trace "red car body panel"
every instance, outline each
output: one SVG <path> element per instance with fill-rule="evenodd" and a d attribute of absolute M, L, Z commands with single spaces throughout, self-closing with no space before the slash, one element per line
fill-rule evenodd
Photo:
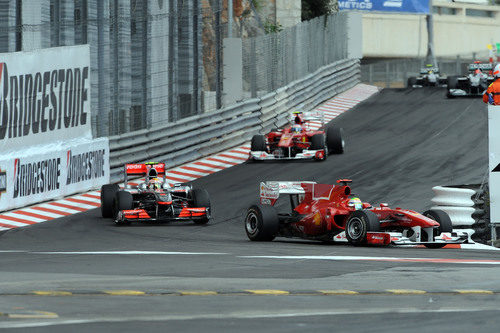
<path fill-rule="evenodd" d="M 352 198 L 349 184 L 350 180 L 339 180 L 340 185 L 318 184 L 311 182 L 271 182 L 261 183 L 261 203 L 275 206 L 280 193 L 300 196 L 300 201 L 292 210 L 291 216 L 301 216 L 298 220 L 286 224 L 292 234 L 303 238 L 320 239 L 324 236 L 336 235 L 345 230 L 348 219 L 357 209 L 349 204 Z M 363 203 L 363 208 L 376 214 L 380 222 L 380 232 L 367 232 L 367 243 L 372 244 L 387 245 L 392 241 L 389 230 L 409 230 L 413 227 L 430 228 L 437 228 L 441 225 L 436 221 L 415 211 L 399 208 L 389 208 L 385 203 L 375 207 L 367 203 Z"/>

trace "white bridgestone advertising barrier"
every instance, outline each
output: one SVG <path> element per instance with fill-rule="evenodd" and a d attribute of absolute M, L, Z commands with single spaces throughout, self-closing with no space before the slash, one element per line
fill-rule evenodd
<path fill-rule="evenodd" d="M 490 223 L 496 225 L 500 225 L 500 106 L 488 105 L 488 128 L 489 142 L 489 177 L 490 211 Z"/>
<path fill-rule="evenodd" d="M 0 55 L 0 211 L 24 206 L 88 190 L 109 182 L 109 144 L 107 138 L 92 139 L 90 103 L 90 53 L 88 45 L 45 49 L 28 52 L 18 52 Z"/>

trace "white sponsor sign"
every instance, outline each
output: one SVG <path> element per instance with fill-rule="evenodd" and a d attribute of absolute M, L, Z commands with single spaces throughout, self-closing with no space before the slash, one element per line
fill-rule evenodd
<path fill-rule="evenodd" d="M 500 106 L 489 105 L 488 107 L 489 157 L 489 177 L 490 211 L 490 219 L 491 223 L 500 224 L 500 129 Z"/>
<path fill-rule="evenodd" d="M 17 157 L 11 154 L 7 159 L 0 159 L 0 211 L 26 206 L 39 202 L 62 197 L 72 194 L 89 190 L 109 182 L 109 143 L 106 137 L 93 140 L 84 140 L 80 143 L 60 147 L 55 150 L 48 149 L 35 154 L 19 154 Z"/>
<path fill-rule="evenodd" d="M 42 49 L 30 52 L 20 52 L 0 54 L 0 151 L 4 152 L 13 151 L 18 151 L 30 146 L 47 144 L 57 141 L 73 140 L 77 138 L 84 138 L 91 139 L 90 84 L 90 53 L 88 44 L 77 46 Z"/>

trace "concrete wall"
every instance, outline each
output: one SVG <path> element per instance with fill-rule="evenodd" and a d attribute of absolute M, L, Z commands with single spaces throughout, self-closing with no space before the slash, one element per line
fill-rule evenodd
<path fill-rule="evenodd" d="M 285 28 L 293 26 L 301 22 L 301 0 L 276 0 L 276 20 Z"/>
<path fill-rule="evenodd" d="M 434 1 L 434 7 L 440 8 L 442 12 L 449 11 L 455 11 L 455 15 L 445 14 L 434 14 L 434 37 L 435 55 L 439 57 L 446 56 L 466 55 L 475 52 L 487 52 L 486 45 L 493 42 L 500 42 L 500 6 L 487 6 L 471 4 L 442 2 Z M 427 31 L 425 15 L 363 13 L 363 57 L 422 57 L 426 55 L 427 49 Z M 485 10 L 491 12 L 492 17 L 480 17 L 466 15 L 466 9 L 479 10 Z"/>

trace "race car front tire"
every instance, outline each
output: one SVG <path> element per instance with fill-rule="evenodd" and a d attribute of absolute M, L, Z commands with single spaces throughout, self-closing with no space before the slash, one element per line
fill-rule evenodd
<path fill-rule="evenodd" d="M 249 239 L 253 241 L 272 241 L 276 236 L 279 230 L 279 220 L 276 211 L 273 206 L 258 204 L 254 204 L 248 210 L 245 219 L 245 230 Z"/>
<path fill-rule="evenodd" d="M 365 210 L 357 210 L 352 213 L 349 217 L 346 223 L 345 232 L 346 237 L 351 244 L 356 245 L 361 245 L 366 243 L 367 239 L 367 232 L 378 232 L 380 229 L 380 222 L 376 214 L 371 211 Z"/>
<path fill-rule="evenodd" d="M 208 209 L 210 213 L 211 205 L 210 200 L 208 192 L 204 189 L 193 189 L 192 192 L 193 202 L 193 206 L 199 208 L 203 207 L 208 208 Z M 208 223 L 209 219 L 209 217 L 205 217 L 205 218 L 193 220 L 197 224 L 204 224 Z"/>
<path fill-rule="evenodd" d="M 311 137 L 311 150 L 323 150 L 324 154 L 322 158 L 317 158 L 317 160 L 322 161 L 326 160 L 328 153 L 328 152 L 325 146 L 325 139 L 324 134 L 319 133 L 321 134 L 316 134 Z"/>
<path fill-rule="evenodd" d="M 252 137 L 251 144 L 251 151 L 266 151 L 266 139 L 264 135 L 255 135 Z"/>
<path fill-rule="evenodd" d="M 407 87 L 409 88 L 413 88 L 413 86 L 417 84 L 417 78 L 415 77 L 409 77 L 407 81 Z"/>
<path fill-rule="evenodd" d="M 119 212 L 123 210 L 129 210 L 133 209 L 133 199 L 132 194 L 126 191 L 118 191 L 115 196 L 113 206 L 113 217 L 116 218 Z"/>
<path fill-rule="evenodd" d="M 450 98 L 454 98 L 455 96 L 451 94 L 451 89 L 457 89 L 458 85 L 458 78 L 455 76 L 448 76 L 447 79 L 447 97 Z"/>
<path fill-rule="evenodd" d="M 103 218 L 112 218 L 113 216 L 113 204 L 116 193 L 119 191 L 119 185 L 117 184 L 106 184 L 101 187 L 101 193 L 100 197 L 101 201 L 101 213 Z"/>
<path fill-rule="evenodd" d="M 344 153 L 345 143 L 343 139 L 343 129 L 338 127 L 332 126 L 327 129 L 327 134 L 326 132 L 327 140 L 327 144 L 329 152 L 335 154 L 340 154 Z"/>
<path fill-rule="evenodd" d="M 421 214 L 434 220 L 440 224 L 440 226 L 434 229 L 434 237 L 441 235 L 444 232 L 451 233 L 453 229 L 452 222 L 448 214 L 441 210 L 428 210 Z M 445 246 L 445 243 L 432 243 L 428 244 L 423 244 L 429 248 L 441 248 Z"/>

